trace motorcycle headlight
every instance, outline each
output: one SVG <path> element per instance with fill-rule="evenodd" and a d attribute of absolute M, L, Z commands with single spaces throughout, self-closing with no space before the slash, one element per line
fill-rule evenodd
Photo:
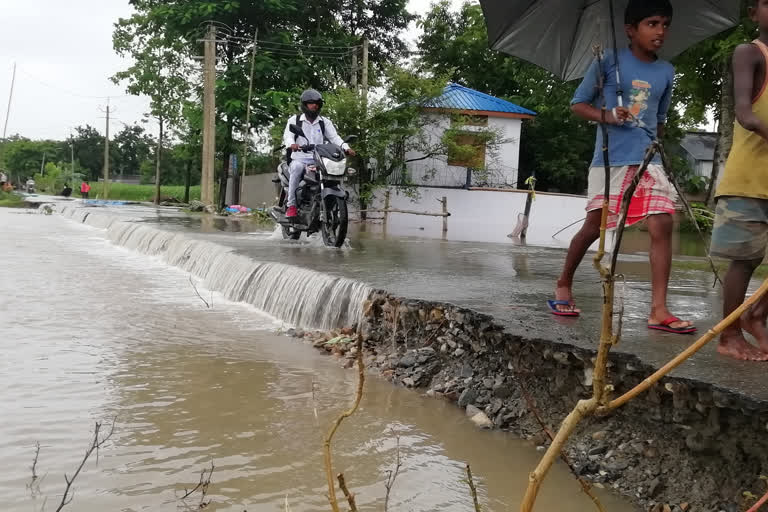
<path fill-rule="evenodd" d="M 326 171 L 327 175 L 338 176 L 343 176 L 345 173 L 346 164 L 345 160 L 339 161 L 334 161 L 323 157 L 322 161 Z"/>
<path fill-rule="evenodd" d="M 348 173 L 346 174 L 353 176 L 357 174 L 357 170 L 353 168 L 349 167 L 351 168 L 347 168 L 346 172 Z"/>

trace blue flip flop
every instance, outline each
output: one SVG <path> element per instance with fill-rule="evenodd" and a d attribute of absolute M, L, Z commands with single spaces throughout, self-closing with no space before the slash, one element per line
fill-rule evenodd
<path fill-rule="evenodd" d="M 575 305 L 571 301 L 565 300 L 548 300 L 547 302 L 550 309 L 553 314 L 557 316 L 570 317 L 576 317 L 581 316 L 579 312 L 575 311 Z M 571 311 L 559 311 L 556 306 L 567 306 L 571 308 Z"/>

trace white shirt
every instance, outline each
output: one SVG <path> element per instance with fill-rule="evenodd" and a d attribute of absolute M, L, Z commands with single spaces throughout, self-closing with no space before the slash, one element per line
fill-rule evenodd
<path fill-rule="evenodd" d="M 334 144 L 338 145 L 346 151 L 349 147 L 338 134 L 332 122 L 325 117 L 319 116 L 313 122 L 308 120 L 303 113 L 299 119 L 301 128 L 307 137 L 295 136 L 289 129 L 290 125 L 295 123 L 297 117 L 291 116 L 286 124 L 283 139 L 283 143 L 287 149 L 293 144 L 297 144 L 300 146 L 308 144 L 321 144 L 325 143 L 319 121 L 322 118 L 325 128 L 325 139 Z M 290 156 L 294 160 L 313 160 L 312 153 L 308 153 L 297 151 Z"/>

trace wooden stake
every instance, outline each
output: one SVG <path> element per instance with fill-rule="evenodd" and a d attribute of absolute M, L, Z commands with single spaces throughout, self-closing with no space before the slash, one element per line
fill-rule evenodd
<path fill-rule="evenodd" d="M 383 225 L 385 232 L 386 230 L 388 220 L 390 204 L 390 190 L 386 190 L 385 193 L 384 212 Z"/>
<path fill-rule="evenodd" d="M 442 205 L 443 221 L 442 230 L 443 234 L 446 234 L 448 230 L 448 223 L 447 225 L 449 215 L 447 209 L 447 197 L 443 196 L 441 201 Z"/>

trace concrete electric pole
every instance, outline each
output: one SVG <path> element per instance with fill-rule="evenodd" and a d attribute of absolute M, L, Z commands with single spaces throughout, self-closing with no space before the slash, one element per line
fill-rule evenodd
<path fill-rule="evenodd" d="M 110 173 L 109 150 L 109 135 L 110 113 L 109 97 L 107 100 L 106 112 L 105 135 L 103 174 L 103 199 L 108 199 L 109 195 L 109 186 L 110 184 L 109 179 Z"/>
<path fill-rule="evenodd" d="M 207 205 L 212 205 L 214 200 L 215 160 L 215 100 L 216 46 L 216 27 L 211 23 L 204 44 L 204 86 L 203 109 L 202 173 L 201 190 L 201 201 Z"/>
<path fill-rule="evenodd" d="M 369 43 L 367 38 L 364 38 L 362 42 L 362 61 L 361 84 L 361 96 L 364 104 L 367 108 L 368 86 L 368 71 L 369 65 L 368 60 L 368 47 Z"/>

